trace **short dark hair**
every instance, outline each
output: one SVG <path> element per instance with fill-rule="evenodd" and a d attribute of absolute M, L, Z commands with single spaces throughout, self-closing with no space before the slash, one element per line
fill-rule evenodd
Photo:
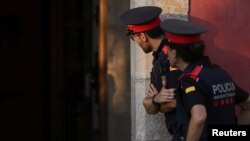
<path fill-rule="evenodd" d="M 204 42 L 202 41 L 198 41 L 188 44 L 180 44 L 172 43 L 168 43 L 171 49 L 175 49 L 177 53 L 177 56 L 181 57 L 184 61 L 191 63 L 196 62 L 202 58 L 204 54 L 205 46 Z"/>
<path fill-rule="evenodd" d="M 158 38 L 163 35 L 164 35 L 164 31 L 159 27 L 161 26 L 156 26 L 156 27 L 146 31 L 140 32 L 135 33 L 135 32 L 128 30 L 128 31 L 127 35 L 131 35 L 140 33 L 144 33 L 148 35 L 149 37 L 154 39 Z"/>
<path fill-rule="evenodd" d="M 163 35 L 164 35 L 164 31 L 159 27 L 161 26 L 156 26 L 156 27 L 144 32 L 146 34 L 151 38 L 156 39 L 154 38 L 158 38 Z"/>

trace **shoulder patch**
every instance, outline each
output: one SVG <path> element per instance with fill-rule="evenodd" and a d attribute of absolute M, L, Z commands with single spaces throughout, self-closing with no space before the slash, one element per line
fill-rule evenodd
<path fill-rule="evenodd" d="M 195 87 L 196 86 L 189 86 L 191 87 L 187 87 L 185 90 L 186 95 L 187 94 L 191 92 L 194 92 L 196 90 Z"/>

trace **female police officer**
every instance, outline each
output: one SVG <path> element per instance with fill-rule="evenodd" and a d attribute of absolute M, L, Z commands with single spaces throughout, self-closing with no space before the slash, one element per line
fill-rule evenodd
<path fill-rule="evenodd" d="M 184 73 L 180 76 L 179 81 L 178 94 L 176 99 L 177 103 L 177 120 L 179 124 L 178 134 L 182 140 L 190 141 L 207 140 L 207 125 L 212 124 L 236 124 L 235 113 L 235 104 L 247 100 L 249 103 L 249 98 L 248 94 L 237 86 L 229 75 L 222 69 L 217 66 L 210 63 L 209 58 L 203 55 L 205 46 L 200 38 L 200 34 L 206 31 L 205 27 L 196 23 L 180 20 L 175 20 L 166 20 L 162 22 L 161 26 L 165 32 L 165 36 L 168 41 L 169 50 L 168 53 L 169 60 L 171 65 L 176 67 Z"/>

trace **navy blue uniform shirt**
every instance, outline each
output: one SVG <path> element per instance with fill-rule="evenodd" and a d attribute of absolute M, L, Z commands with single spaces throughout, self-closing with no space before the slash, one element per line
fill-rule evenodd
<path fill-rule="evenodd" d="M 156 52 L 153 53 L 154 58 L 153 61 L 153 65 L 151 73 L 151 84 L 153 84 L 160 93 L 162 86 L 162 80 L 161 76 L 166 76 L 167 84 L 167 88 L 177 88 L 178 82 L 178 78 L 180 75 L 180 71 L 170 69 L 170 64 L 168 60 L 166 55 L 162 50 L 165 45 L 166 40 L 162 40 L 162 41 Z M 172 134 L 173 134 L 177 124 L 176 121 L 176 113 L 174 109 L 173 111 L 165 113 L 165 120 L 168 131 Z"/>
<path fill-rule="evenodd" d="M 181 85 L 178 88 L 178 92 L 181 94 L 177 96 L 177 119 L 181 126 L 181 131 L 182 136 L 186 136 L 187 131 L 188 123 L 190 119 L 190 113 L 192 106 L 199 104 L 204 105 L 207 111 L 207 118 L 205 126 L 200 140 L 207 140 L 207 134 L 206 129 L 208 124 L 236 124 L 235 113 L 235 104 L 243 101 L 248 98 L 249 94 L 237 86 L 227 72 L 217 66 L 211 64 L 208 57 L 204 57 L 201 61 L 190 65 L 185 69 L 183 73 L 184 77 L 180 81 Z M 198 65 L 203 65 L 202 69 L 198 75 L 197 81 L 189 77 L 185 77 L 185 74 L 191 73 L 195 66 L 200 66 Z"/>

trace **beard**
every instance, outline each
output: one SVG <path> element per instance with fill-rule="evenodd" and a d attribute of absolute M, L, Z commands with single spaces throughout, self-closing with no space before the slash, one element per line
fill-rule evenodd
<path fill-rule="evenodd" d="M 148 54 L 148 53 L 152 52 L 152 47 L 150 46 L 144 46 L 144 48 L 141 44 L 141 47 L 144 53 Z"/>
<path fill-rule="evenodd" d="M 143 49 L 143 52 L 147 54 L 153 51 L 150 49 Z"/>

